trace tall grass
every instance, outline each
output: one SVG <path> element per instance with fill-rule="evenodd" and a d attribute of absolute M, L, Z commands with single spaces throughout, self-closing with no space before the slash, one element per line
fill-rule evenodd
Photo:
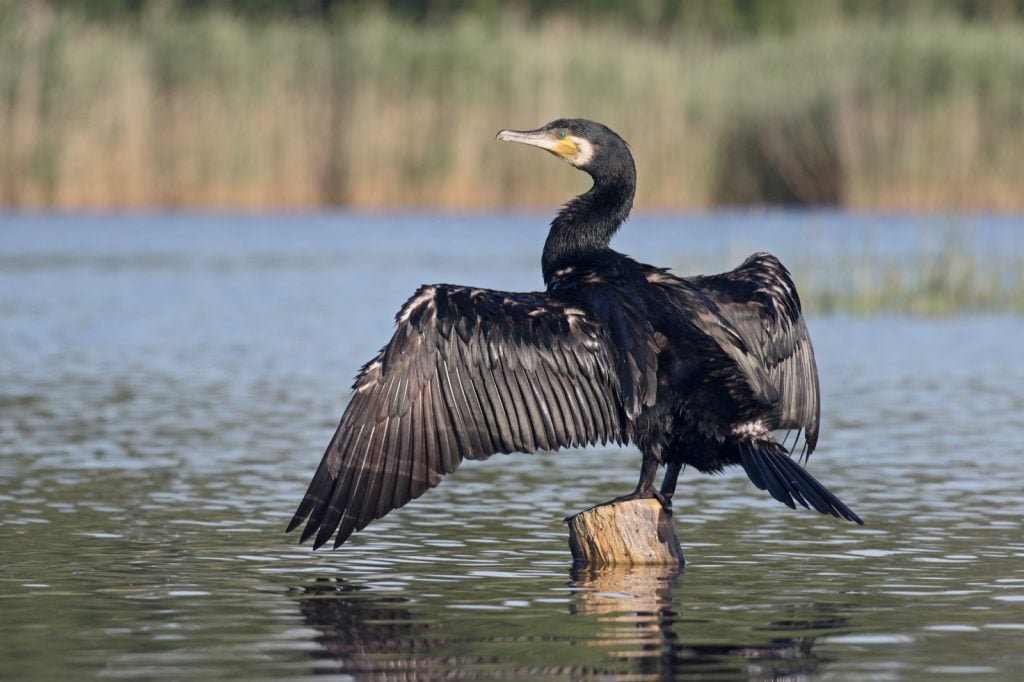
<path fill-rule="evenodd" d="M 502 127 L 534 127 L 559 116 L 582 116 L 605 121 L 629 140 L 638 160 L 641 209 L 697 209 L 724 203 L 830 203 L 859 208 L 933 209 L 947 207 L 1021 210 L 1024 201 L 1024 26 L 967 25 L 936 17 L 900 24 L 826 22 L 812 31 L 758 37 L 728 46 L 672 32 L 658 36 L 562 17 L 534 23 L 509 14 L 490 19 L 461 14 L 445 25 L 416 26 L 382 14 L 345 15 L 330 23 L 283 20 L 260 24 L 215 11 L 193 14 L 149 12 L 134 22 L 98 23 L 51 10 L 45 3 L 0 1 L 0 205 L 75 208 L 183 206 L 255 209 L 315 207 L 479 209 L 508 206 L 549 206 L 586 186 L 584 177 L 521 148 L 496 146 L 492 135 Z"/>
<path fill-rule="evenodd" d="M 938 316 L 968 313 L 1024 314 L 1024 264 L 1019 253 L 981 257 L 966 250 L 961 233 L 951 231 L 943 238 L 939 249 L 934 251 L 923 249 L 911 257 L 884 257 L 873 251 L 843 255 L 838 261 L 825 264 L 813 261 L 790 263 L 802 276 L 801 293 L 805 310 L 813 314 L 841 313 L 862 315 L 885 314 Z"/>

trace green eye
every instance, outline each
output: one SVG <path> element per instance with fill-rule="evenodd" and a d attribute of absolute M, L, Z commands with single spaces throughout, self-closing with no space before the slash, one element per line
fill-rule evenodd
<path fill-rule="evenodd" d="M 556 133 L 556 135 L 557 139 L 561 140 L 565 138 L 568 132 L 564 129 L 559 129 Z"/>

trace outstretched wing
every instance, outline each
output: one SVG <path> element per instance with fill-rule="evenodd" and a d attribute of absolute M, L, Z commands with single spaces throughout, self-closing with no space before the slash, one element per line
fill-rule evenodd
<path fill-rule="evenodd" d="M 583 310 L 541 293 L 509 293 L 446 285 L 422 286 L 396 316 L 397 328 L 390 342 L 358 374 L 351 400 L 288 530 L 306 521 L 302 541 L 315 534 L 314 548 L 323 545 L 336 531 L 335 548 L 372 521 L 418 497 L 458 467 L 463 459 L 484 459 L 495 453 L 527 452 L 625 439 L 622 395 L 608 331 Z"/>
<path fill-rule="evenodd" d="M 807 455 L 814 450 L 818 438 L 820 407 L 819 383 L 813 348 L 802 315 L 800 300 L 789 272 L 776 257 L 766 253 L 756 253 L 737 268 L 724 274 L 693 278 L 689 281 L 717 306 L 719 314 L 731 331 L 733 343 L 726 350 L 743 370 L 754 393 L 767 403 L 774 405 L 778 428 L 804 430 Z"/>

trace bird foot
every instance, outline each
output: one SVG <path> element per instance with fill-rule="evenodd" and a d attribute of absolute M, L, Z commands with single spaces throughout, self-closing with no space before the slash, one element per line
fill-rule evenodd
<path fill-rule="evenodd" d="M 588 510 L 603 506 L 612 505 L 638 499 L 654 499 L 658 500 L 665 512 L 671 515 L 673 511 L 673 505 L 670 497 L 653 488 L 644 491 L 635 491 L 632 493 L 614 498 L 605 502 L 595 505 Z M 572 517 L 568 517 L 564 520 L 568 521 Z"/>

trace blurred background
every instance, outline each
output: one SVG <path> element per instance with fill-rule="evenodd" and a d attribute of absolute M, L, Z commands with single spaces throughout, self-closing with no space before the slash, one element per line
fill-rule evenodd
<path fill-rule="evenodd" d="M 0 0 L 0 206 L 67 209 L 204 208 L 241 210 L 346 208 L 471 210 L 552 206 L 586 185 L 581 177 L 493 144 L 499 128 L 533 128 L 561 115 L 605 121 L 633 145 L 639 168 L 638 209 L 669 211 L 752 205 L 821 206 L 879 210 L 1022 210 L 1024 194 L 1024 0 L 641 0 L 514 1 L 478 0 Z"/>

